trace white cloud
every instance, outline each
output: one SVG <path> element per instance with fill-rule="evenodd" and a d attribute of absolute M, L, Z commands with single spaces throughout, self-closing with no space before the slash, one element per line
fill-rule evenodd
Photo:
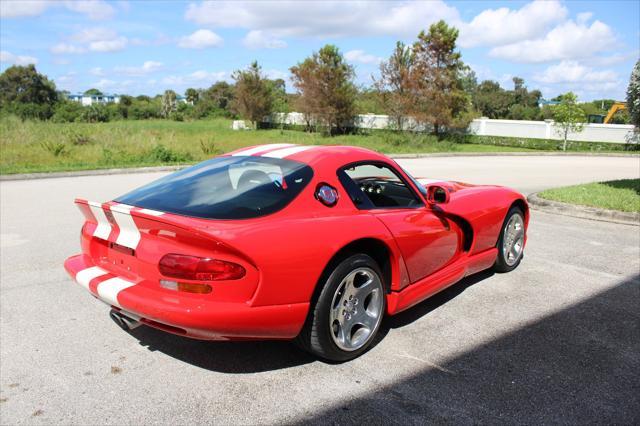
<path fill-rule="evenodd" d="M 36 16 L 41 14 L 52 4 L 45 0 L 25 0 L 23 1 L 0 1 L 0 16 L 3 18 L 12 18 Z"/>
<path fill-rule="evenodd" d="M 77 73 L 72 71 L 60 76 L 56 77 L 55 80 L 56 84 L 59 89 L 68 90 L 75 86 Z"/>
<path fill-rule="evenodd" d="M 16 55 L 4 50 L 0 52 L 0 63 L 5 63 L 19 65 L 37 64 L 38 60 L 36 57 L 28 56 Z"/>
<path fill-rule="evenodd" d="M 205 84 L 210 85 L 218 81 L 224 80 L 227 75 L 225 71 L 219 72 L 210 72 L 203 70 L 199 70 L 192 73 L 181 76 L 171 75 L 162 79 L 163 84 L 175 87 L 176 86 L 183 86 L 193 84 Z"/>
<path fill-rule="evenodd" d="M 253 49 L 260 49 L 264 48 L 269 49 L 273 49 L 286 48 L 288 43 L 264 32 L 259 30 L 254 30 L 247 33 L 243 40 L 243 44 L 247 47 Z"/>
<path fill-rule="evenodd" d="M 102 27 L 92 27 L 84 29 L 77 33 L 74 34 L 69 38 L 73 41 L 84 44 L 96 41 L 115 39 L 118 35 L 114 30 Z"/>
<path fill-rule="evenodd" d="M 586 66 L 582 65 L 576 61 L 571 61 L 567 60 L 555 65 L 550 66 L 541 73 L 534 76 L 534 80 L 547 84 L 570 83 L 615 83 L 618 78 L 618 74 L 611 70 L 606 70 L 598 71 Z"/>
<path fill-rule="evenodd" d="M 104 40 L 94 41 L 89 44 L 89 50 L 96 52 L 111 52 L 118 51 L 124 49 L 127 45 L 128 41 L 126 37 L 121 36 L 114 39 L 108 40 Z"/>
<path fill-rule="evenodd" d="M 592 18 L 593 14 L 592 12 L 582 12 L 577 15 L 577 22 L 581 24 L 584 24 Z"/>
<path fill-rule="evenodd" d="M 493 57 L 524 63 L 537 63 L 558 60 L 583 58 L 592 56 L 596 53 L 608 50 L 615 40 L 613 32 L 609 26 L 596 20 L 589 26 L 584 23 L 577 23 L 570 20 L 554 28 L 542 38 L 524 41 L 494 48 L 490 50 L 489 55 Z"/>
<path fill-rule="evenodd" d="M 49 7 L 63 7 L 70 11 L 76 12 L 84 15 L 93 20 L 110 19 L 115 14 L 115 9 L 109 4 L 102 0 L 70 0 L 66 1 L 44 0 L 15 0 L 11 1 L 0 1 L 0 16 L 3 18 L 17 18 L 38 16 L 45 12 Z"/>
<path fill-rule="evenodd" d="M 539 34 L 545 32 L 552 25 L 562 21 L 567 16 L 568 10 L 556 0 L 549 1 L 534 1 L 517 10 L 512 10 L 506 7 L 485 10 L 476 16 L 468 23 L 460 23 L 460 36 L 459 43 L 461 47 L 490 46 L 497 46 L 516 42 L 533 38 Z"/>
<path fill-rule="evenodd" d="M 90 85 L 103 91 L 108 91 L 116 93 L 129 93 L 130 89 L 137 83 L 131 80 L 117 81 L 107 79 L 102 79 Z"/>
<path fill-rule="evenodd" d="M 382 58 L 366 53 L 362 50 L 351 50 L 346 52 L 344 56 L 348 61 L 357 62 L 365 64 L 375 64 L 381 62 Z"/>
<path fill-rule="evenodd" d="M 89 51 L 94 52 L 112 52 L 124 49 L 128 44 L 128 40 L 125 36 L 120 36 L 113 30 L 106 28 L 97 27 L 93 28 L 88 28 L 72 35 L 68 38 L 74 43 L 61 42 L 51 47 L 50 51 L 55 54 L 81 54 Z"/>
<path fill-rule="evenodd" d="M 82 47 L 66 43 L 58 43 L 50 48 L 50 51 L 55 54 L 78 54 L 85 53 L 86 49 Z"/>
<path fill-rule="evenodd" d="M 100 67 L 95 67 L 90 69 L 89 73 L 95 76 L 103 76 L 105 75 L 104 70 Z"/>
<path fill-rule="evenodd" d="M 286 80 L 289 76 L 289 74 L 280 70 L 274 69 L 269 69 L 264 72 L 267 78 L 270 79 L 274 80 L 279 79 Z"/>
<path fill-rule="evenodd" d="M 115 67 L 114 71 L 121 74 L 133 76 L 141 76 L 145 75 L 161 70 L 163 66 L 162 62 L 152 61 L 145 61 L 142 66 L 134 67 L 136 66 L 127 66 Z"/>
<path fill-rule="evenodd" d="M 84 14 L 90 19 L 95 20 L 99 20 L 110 19 L 115 14 L 115 9 L 109 4 L 103 1 L 97 0 L 69 0 L 64 2 L 66 8 L 72 11 Z"/>
<path fill-rule="evenodd" d="M 458 11 L 441 0 L 428 1 L 413 0 L 402 2 L 347 2 L 331 1 L 319 2 L 280 1 L 274 2 L 231 1 L 190 3 L 185 14 L 186 19 L 202 25 L 223 28 L 242 28 L 253 31 L 264 31 L 275 37 L 302 36 L 328 37 L 335 36 L 357 36 L 378 35 L 415 36 L 421 30 L 440 19 L 450 22 L 460 21 Z"/>
<path fill-rule="evenodd" d="M 223 39 L 215 33 L 209 30 L 201 29 L 191 34 L 192 35 L 182 37 L 178 43 L 178 46 L 182 48 L 197 49 L 202 49 L 212 47 L 220 47 L 223 43 Z"/>
<path fill-rule="evenodd" d="M 618 52 L 601 56 L 596 56 L 586 59 L 582 61 L 591 65 L 600 66 L 609 66 L 619 64 L 623 62 L 630 61 L 636 61 L 640 56 L 640 50 L 634 50 L 627 52 Z"/>
<path fill-rule="evenodd" d="M 93 86 L 97 88 L 103 89 L 107 88 L 112 87 L 117 84 L 117 82 L 113 80 L 107 79 L 102 79 L 97 82 L 93 83 Z"/>

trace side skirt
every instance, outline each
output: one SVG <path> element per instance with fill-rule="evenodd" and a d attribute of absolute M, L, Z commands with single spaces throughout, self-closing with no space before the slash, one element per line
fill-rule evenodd
<path fill-rule="evenodd" d="M 489 268 L 494 264 L 497 257 L 498 250 L 495 247 L 474 255 L 462 257 L 446 267 L 427 277 L 397 292 L 392 292 L 387 295 L 387 314 L 393 315 L 405 310 L 415 305 L 459 281 L 464 277 Z"/>

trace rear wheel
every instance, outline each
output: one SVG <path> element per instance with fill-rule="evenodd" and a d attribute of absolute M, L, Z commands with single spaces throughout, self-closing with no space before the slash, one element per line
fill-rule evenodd
<path fill-rule="evenodd" d="M 306 324 L 298 339 L 303 348 L 322 358 L 333 361 L 346 361 L 357 357 L 368 349 L 377 333 L 385 311 L 386 303 L 381 273 L 377 264 L 370 256 L 358 254 L 349 257 L 338 264 L 326 280 L 315 304 L 312 308 Z"/>
<path fill-rule="evenodd" d="M 509 272 L 515 269 L 519 264 L 523 256 L 525 231 L 524 222 L 524 213 L 517 207 L 512 207 L 509 211 L 505 219 L 500 237 L 497 244 L 498 256 L 493 268 L 498 272 Z"/>

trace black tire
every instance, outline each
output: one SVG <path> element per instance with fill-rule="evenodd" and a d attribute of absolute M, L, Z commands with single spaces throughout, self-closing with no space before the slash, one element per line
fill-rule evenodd
<path fill-rule="evenodd" d="M 496 247 L 498 250 L 498 255 L 495 263 L 493 267 L 494 271 L 501 273 L 510 272 L 518 267 L 524 255 L 524 247 L 519 256 L 515 261 L 508 262 L 503 251 L 503 245 L 508 223 L 514 215 L 519 215 L 522 220 L 523 225 L 524 223 L 524 214 L 519 207 L 513 206 L 508 212 L 503 223 L 498 241 Z"/>
<path fill-rule="evenodd" d="M 381 319 L 370 335 L 366 343 L 358 349 L 349 351 L 341 349 L 334 341 L 329 320 L 332 302 L 337 291 L 344 278 L 354 271 L 359 268 L 368 268 L 375 273 L 382 284 L 382 312 L 379 314 L 383 317 L 386 310 L 386 295 L 384 289 L 383 275 L 378 265 L 370 256 L 363 254 L 356 254 L 346 258 L 336 265 L 332 271 L 328 271 L 329 275 L 325 274 L 319 283 L 321 287 L 316 299 L 312 305 L 304 327 L 295 342 L 305 350 L 320 358 L 334 362 L 344 362 L 358 357 L 370 348 L 380 327 Z"/>

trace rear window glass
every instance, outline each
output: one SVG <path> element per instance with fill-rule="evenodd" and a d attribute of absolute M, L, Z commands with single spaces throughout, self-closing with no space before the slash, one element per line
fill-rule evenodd
<path fill-rule="evenodd" d="M 283 208 L 295 198 L 311 180 L 314 172 L 308 165 L 288 160 L 264 157 L 242 156 L 232 156 L 215 158 L 174 173 L 115 199 L 120 203 L 182 215 L 214 219 L 239 219 L 254 218 L 273 213 Z"/>

